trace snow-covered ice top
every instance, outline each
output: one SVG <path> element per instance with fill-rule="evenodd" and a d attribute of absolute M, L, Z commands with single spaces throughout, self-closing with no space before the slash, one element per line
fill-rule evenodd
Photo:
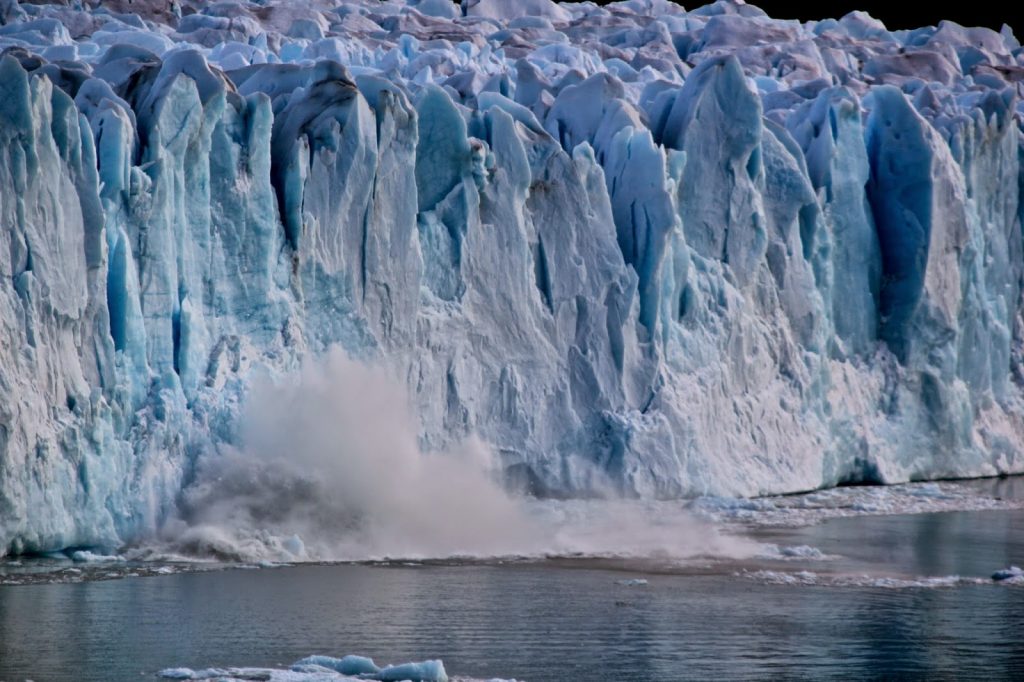
<path fill-rule="evenodd" d="M 895 481 L 1024 471 L 1022 169 L 1024 52 L 1012 32 L 943 24 L 896 32 L 863 13 L 805 23 L 773 20 L 755 6 L 725 0 L 689 10 L 665 0 L 631 0 L 606 6 L 533 0 L 289 2 L 95 1 L 43 4 L 0 1 L 0 228 L 9 247 L 0 249 L 0 552 L 76 547 L 106 550 L 162 530 L 198 497 L 253 498 L 240 480 L 219 490 L 203 477 L 204 463 L 243 441 L 245 403 L 255 381 L 279 381 L 332 346 L 385 366 L 408 387 L 423 451 L 448 451 L 472 436 L 491 446 L 508 481 L 537 495 L 740 496 L 814 489 L 844 481 Z M 282 410 L 274 441 L 284 453 L 359 396 Z M 296 475 L 309 494 L 326 480 L 307 470 Z M 296 490 L 271 477 L 256 478 L 264 492 Z M 329 443 L 363 442 L 339 432 Z"/>

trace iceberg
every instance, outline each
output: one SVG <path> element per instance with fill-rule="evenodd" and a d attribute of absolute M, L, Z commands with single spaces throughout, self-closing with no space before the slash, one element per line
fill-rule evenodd
<path fill-rule="evenodd" d="M 332 670 L 343 675 L 354 676 L 365 674 L 370 675 L 377 675 L 381 669 L 369 658 L 353 655 L 348 655 L 340 659 L 321 655 L 313 655 L 300 660 L 293 664 L 293 668 L 304 666 L 318 666 Z"/>
<path fill-rule="evenodd" d="M 341 659 L 322 655 L 313 655 L 296 662 L 287 670 L 260 668 L 214 668 L 199 670 L 187 668 L 167 668 L 157 674 L 164 679 L 201 680 L 271 680 L 283 682 L 318 682 L 371 680 L 381 682 L 448 682 L 449 678 L 442 661 L 436 660 L 389 665 L 382 668 L 375 665 L 372 659 L 350 654 Z"/>
<path fill-rule="evenodd" d="M 41 3 L 0 3 L 0 434 L 0 555 L 78 548 L 115 548 L 160 534 L 211 456 L 238 445 L 252 386 L 285 377 L 338 346 L 349 357 L 382 365 L 407 386 L 423 451 L 441 454 L 474 437 L 495 452 L 506 484 L 541 497 L 734 498 L 820 489 L 849 482 L 883 483 L 1024 473 L 1024 103 L 1024 50 L 1013 33 L 954 24 L 895 32 L 863 13 L 809 22 L 775 20 L 740 0 L 723 0 L 689 11 L 666 0 L 595 3 L 416 0 Z"/>

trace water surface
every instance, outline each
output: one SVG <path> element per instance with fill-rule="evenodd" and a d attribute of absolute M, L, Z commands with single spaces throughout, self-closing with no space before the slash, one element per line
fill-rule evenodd
<path fill-rule="evenodd" d="M 892 676 L 1024 679 L 1024 587 L 992 584 L 986 580 L 993 570 L 1024 561 L 1024 511 L 981 511 L 841 518 L 810 527 L 760 531 L 762 539 L 782 546 L 808 544 L 839 559 L 692 563 L 674 568 L 665 562 L 574 560 L 469 564 L 313 565 L 250 570 L 224 570 L 74 583 L 0 586 L 0 680 L 150 680 L 161 668 L 241 665 L 283 667 L 306 655 L 360 653 L 386 663 L 442 657 L 450 674 L 528 680 L 613 680 L 874 678 Z M 871 581 L 878 577 L 927 578 L 956 574 L 976 581 L 951 587 L 887 587 Z M 786 575 L 810 571 L 821 579 L 815 584 L 777 584 L 756 578 L 760 570 Z M 645 577 L 647 585 L 626 586 L 620 580 Z M 828 582 L 834 576 L 859 579 L 844 585 Z"/>

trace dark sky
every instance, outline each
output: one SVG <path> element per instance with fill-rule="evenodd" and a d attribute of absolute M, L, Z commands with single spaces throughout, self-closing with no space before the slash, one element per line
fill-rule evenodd
<path fill-rule="evenodd" d="M 1001 2 L 989 0 L 930 0 L 821 0 L 817 2 L 807 2 L 780 0 L 748 0 L 749 4 L 757 5 L 774 18 L 795 18 L 803 20 L 821 19 L 831 17 L 838 18 L 853 10 L 863 10 L 880 19 L 892 30 L 938 24 L 941 19 L 950 19 L 966 26 L 987 26 L 998 31 L 1004 22 L 1013 28 L 1018 39 L 1024 42 L 1024 0 L 1005 0 Z M 675 0 L 688 9 L 695 9 L 711 0 Z"/>

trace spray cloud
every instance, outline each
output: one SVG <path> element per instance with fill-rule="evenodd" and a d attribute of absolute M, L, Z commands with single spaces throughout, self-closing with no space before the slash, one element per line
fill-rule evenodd
<path fill-rule="evenodd" d="M 197 479 L 183 494 L 181 519 L 167 527 L 174 553 L 237 560 L 360 560 L 384 557 L 422 558 L 569 555 L 750 555 L 756 553 L 755 543 L 724 536 L 678 507 L 609 500 L 564 502 L 530 500 L 508 493 L 499 482 L 494 455 L 480 440 L 470 438 L 448 452 L 426 453 L 419 448 L 417 423 L 404 387 L 384 369 L 350 360 L 334 349 L 321 360 L 307 362 L 296 375 L 278 383 L 264 382 L 254 387 L 243 422 L 241 445 L 204 456 L 198 464 Z"/>

